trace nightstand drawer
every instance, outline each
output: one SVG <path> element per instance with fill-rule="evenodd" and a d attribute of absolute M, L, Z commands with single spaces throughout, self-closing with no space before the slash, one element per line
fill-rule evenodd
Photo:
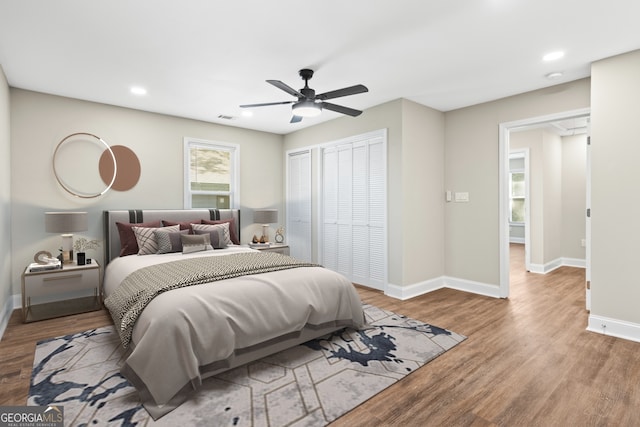
<path fill-rule="evenodd" d="M 38 274 L 34 274 L 24 277 L 25 291 L 29 297 L 35 297 L 53 295 L 69 292 L 88 290 L 93 290 L 97 288 L 99 283 L 99 268 L 81 270 L 57 271 L 53 274 L 49 272 Z"/>

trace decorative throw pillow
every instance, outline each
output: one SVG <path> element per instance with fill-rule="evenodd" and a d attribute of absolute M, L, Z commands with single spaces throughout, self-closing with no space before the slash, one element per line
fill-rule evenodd
<path fill-rule="evenodd" d="M 139 248 L 138 255 L 156 254 L 158 250 L 158 244 L 154 232 L 157 230 L 164 230 L 164 232 L 175 232 L 179 231 L 179 225 L 156 228 L 138 227 L 136 226 L 132 227 Z"/>
<path fill-rule="evenodd" d="M 181 239 L 183 250 L 182 249 L 183 254 L 187 254 L 200 251 L 213 250 L 213 248 L 210 243 L 210 238 L 209 234 L 204 234 L 202 235 L 182 235 Z"/>
<path fill-rule="evenodd" d="M 182 245 L 181 236 L 189 234 L 189 230 L 182 230 L 175 232 L 168 232 L 162 229 L 156 229 L 154 232 L 156 240 L 158 244 L 158 254 L 180 252 L 182 252 Z"/>
<path fill-rule="evenodd" d="M 178 225 L 180 226 L 180 230 L 188 230 L 189 234 L 193 234 L 191 226 L 191 221 L 178 222 L 176 221 L 162 220 L 163 227 Z"/>
<path fill-rule="evenodd" d="M 211 244 L 217 249 L 224 248 L 228 246 L 233 244 L 230 237 L 229 223 L 223 223 L 214 225 L 196 224 L 192 224 L 193 231 L 196 235 L 200 234 L 209 233 L 211 236 Z"/>
<path fill-rule="evenodd" d="M 126 256 L 136 254 L 138 253 L 139 249 L 135 235 L 131 227 L 161 227 L 161 221 L 151 221 L 153 222 L 139 223 L 126 223 L 116 222 L 119 234 L 121 247 L 120 256 Z"/>
<path fill-rule="evenodd" d="M 228 223 L 229 225 L 229 234 L 231 242 L 236 245 L 240 245 L 239 237 L 237 237 L 235 221 L 234 219 L 220 220 L 206 220 L 204 219 L 200 221 L 203 224 L 212 225 Z"/>

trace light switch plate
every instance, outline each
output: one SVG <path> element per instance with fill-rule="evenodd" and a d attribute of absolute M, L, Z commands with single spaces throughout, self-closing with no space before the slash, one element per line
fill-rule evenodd
<path fill-rule="evenodd" d="M 458 202 L 468 202 L 469 200 L 469 193 L 467 192 L 456 192 L 455 195 L 455 201 Z"/>

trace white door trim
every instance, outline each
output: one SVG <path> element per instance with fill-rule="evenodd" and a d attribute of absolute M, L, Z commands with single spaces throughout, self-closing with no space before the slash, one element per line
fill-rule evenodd
<path fill-rule="evenodd" d="M 509 196 L 508 190 L 509 158 L 509 135 L 510 131 L 515 129 L 538 125 L 550 122 L 580 117 L 589 116 L 591 108 L 583 108 L 564 112 L 501 123 L 499 125 L 499 212 L 500 268 L 500 275 L 499 294 L 501 298 L 507 298 L 509 295 L 509 220 L 508 216 Z"/>

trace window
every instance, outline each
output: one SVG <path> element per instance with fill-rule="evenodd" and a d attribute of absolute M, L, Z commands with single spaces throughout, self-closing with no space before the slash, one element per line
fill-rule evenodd
<path fill-rule="evenodd" d="M 510 223 L 525 223 L 525 172 L 510 172 Z"/>
<path fill-rule="evenodd" d="M 184 204 L 185 209 L 196 208 L 216 208 L 220 209 L 237 208 L 239 204 L 239 181 L 238 177 L 239 145 L 186 138 L 184 142 L 185 181 Z"/>

